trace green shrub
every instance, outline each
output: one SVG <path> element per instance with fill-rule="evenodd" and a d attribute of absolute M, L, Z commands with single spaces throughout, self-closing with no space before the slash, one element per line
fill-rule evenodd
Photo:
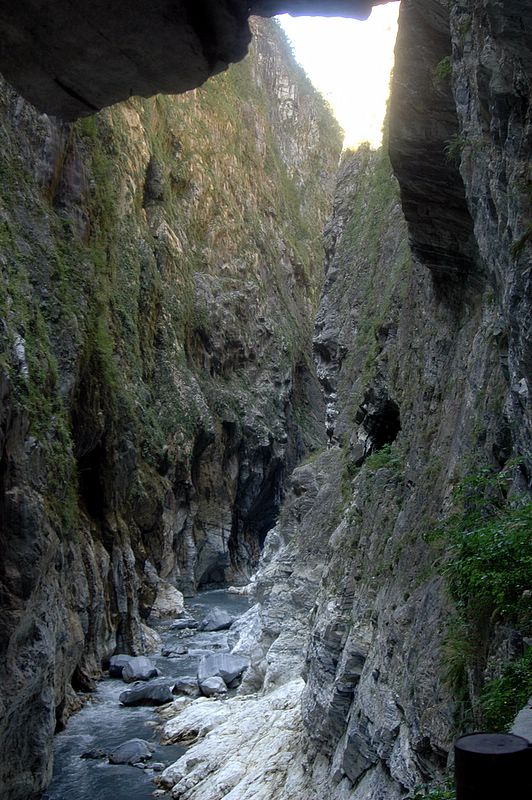
<path fill-rule="evenodd" d="M 456 793 L 453 785 L 449 780 L 446 783 L 431 787 L 428 785 L 423 786 L 416 789 L 411 797 L 411 800 L 456 800 Z"/>
<path fill-rule="evenodd" d="M 532 574 L 532 503 L 516 505 L 506 499 L 506 482 L 504 477 L 487 470 L 465 479 L 454 493 L 457 510 L 443 524 L 437 535 L 444 535 L 451 545 L 451 558 L 445 569 L 452 595 L 466 615 L 475 619 L 492 615 L 509 623 L 525 623 L 532 604 L 525 590 L 530 589 Z"/>
<path fill-rule="evenodd" d="M 365 462 L 365 466 L 370 470 L 375 471 L 382 468 L 388 468 L 397 469 L 401 466 L 402 462 L 399 451 L 390 444 L 385 444 L 384 446 L 369 456 Z"/>
<path fill-rule="evenodd" d="M 442 81 L 450 77 L 452 70 L 452 63 L 451 56 L 449 55 L 441 59 L 439 63 L 435 66 L 435 75 L 438 81 Z"/>
<path fill-rule="evenodd" d="M 486 729 L 494 731 L 506 730 L 510 727 L 515 716 L 532 695 L 532 648 L 528 648 L 524 655 L 507 666 L 502 676 L 487 683 L 482 690 L 480 697 L 480 709 Z"/>
<path fill-rule="evenodd" d="M 444 520 L 439 529 L 425 537 L 428 541 L 444 538 L 450 546 L 450 558 L 442 569 L 456 606 L 456 613 L 449 623 L 445 646 L 448 681 L 465 715 L 462 722 L 473 714 L 475 724 L 494 730 L 508 726 L 516 713 L 532 693 L 532 656 L 530 651 L 521 658 L 507 665 L 502 676 L 480 688 L 477 681 L 477 702 L 471 702 L 470 674 L 481 675 L 485 664 L 488 640 L 494 624 L 507 624 L 524 634 L 532 633 L 532 598 L 530 592 L 532 581 L 532 503 L 508 495 L 508 476 L 485 469 L 464 479 L 454 493 L 455 511 Z"/>

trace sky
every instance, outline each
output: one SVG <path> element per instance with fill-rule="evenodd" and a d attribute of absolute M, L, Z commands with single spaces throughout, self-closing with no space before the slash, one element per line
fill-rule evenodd
<path fill-rule="evenodd" d="M 283 14 L 277 18 L 291 41 L 296 58 L 316 87 L 330 103 L 338 120 L 345 132 L 345 147 L 354 147 L 367 140 L 376 148 L 381 144 L 383 119 L 389 90 L 390 71 L 393 65 L 393 50 L 396 36 L 399 1 L 374 7 L 370 19 L 363 21 L 341 18 L 307 17 L 291 17 Z"/>

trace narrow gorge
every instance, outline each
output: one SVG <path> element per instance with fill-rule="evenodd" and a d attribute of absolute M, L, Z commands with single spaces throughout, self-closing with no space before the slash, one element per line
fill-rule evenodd
<path fill-rule="evenodd" d="M 162 679 L 207 654 L 190 610 L 229 586 L 242 615 L 207 646 L 245 661 L 240 684 L 211 697 L 180 689 L 156 712 L 150 735 L 171 747 L 147 793 L 187 800 L 444 800 L 452 798 L 452 748 L 455 737 L 474 730 L 508 730 L 532 694 L 532 172 L 532 7 L 514 0 L 403 0 L 383 146 L 342 152 L 342 133 L 329 108 L 296 63 L 277 23 L 222 0 L 205 4 L 201 26 L 185 2 L 191 60 L 163 81 L 166 53 L 142 79 L 139 65 L 113 79 L 113 61 L 73 66 L 60 32 L 48 64 L 59 59 L 69 77 L 50 83 L 43 54 L 20 69 L 23 44 L 38 52 L 49 31 L 13 33 L 24 10 L 0 12 L 8 33 L 0 58 L 7 80 L 0 84 L 0 553 L 0 795 L 7 800 L 38 800 L 52 777 L 54 735 L 88 709 L 114 654 L 156 657 Z M 125 99 L 127 84 L 138 93 L 192 89 L 184 94 Z M 266 16 L 286 8 L 259 1 L 250 10 Z M 287 3 L 285 7 L 319 13 L 325 3 Z M 350 11 L 366 17 L 373 4 L 359 1 Z M 127 58 L 149 46 L 140 33 Z M 80 20 L 80 40 L 96 53 Z"/>

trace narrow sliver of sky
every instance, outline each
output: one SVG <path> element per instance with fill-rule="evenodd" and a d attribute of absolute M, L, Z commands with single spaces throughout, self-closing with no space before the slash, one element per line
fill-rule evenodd
<path fill-rule="evenodd" d="M 295 56 L 315 86 L 330 103 L 338 120 L 345 132 L 345 147 L 354 147 L 366 140 L 374 147 L 378 147 L 382 139 L 382 128 L 389 88 L 390 74 L 393 64 L 393 52 L 397 30 L 399 2 L 391 2 L 374 8 L 369 19 L 365 21 L 341 18 L 311 17 L 291 17 L 285 14 L 277 17 L 292 44 Z"/>

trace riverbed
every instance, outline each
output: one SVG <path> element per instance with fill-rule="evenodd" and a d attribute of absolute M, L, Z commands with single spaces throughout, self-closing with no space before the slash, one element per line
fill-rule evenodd
<path fill-rule="evenodd" d="M 81 711 L 70 719 L 65 729 L 55 737 L 53 779 L 42 800 L 150 800 L 155 788 L 153 783 L 154 771 L 130 766 L 110 765 L 106 759 L 81 759 L 82 754 L 95 748 L 110 752 L 128 739 L 139 738 L 152 742 L 156 746 L 150 763 L 159 762 L 167 766 L 185 752 L 185 748 L 177 745 L 161 745 L 155 729 L 158 719 L 152 707 L 124 707 L 118 701 L 119 696 L 127 687 L 123 680 L 104 678 Z M 227 632 L 171 631 L 172 619 L 157 623 L 156 628 L 162 639 L 162 648 L 184 643 L 188 649 L 187 655 L 176 658 L 164 658 L 160 652 L 149 655 L 165 678 L 196 674 L 198 663 L 203 654 L 227 651 Z M 228 593 L 225 589 L 199 593 L 187 603 L 185 615 L 201 620 L 211 608 L 220 608 L 235 616 L 242 615 L 251 605 L 247 597 Z"/>

